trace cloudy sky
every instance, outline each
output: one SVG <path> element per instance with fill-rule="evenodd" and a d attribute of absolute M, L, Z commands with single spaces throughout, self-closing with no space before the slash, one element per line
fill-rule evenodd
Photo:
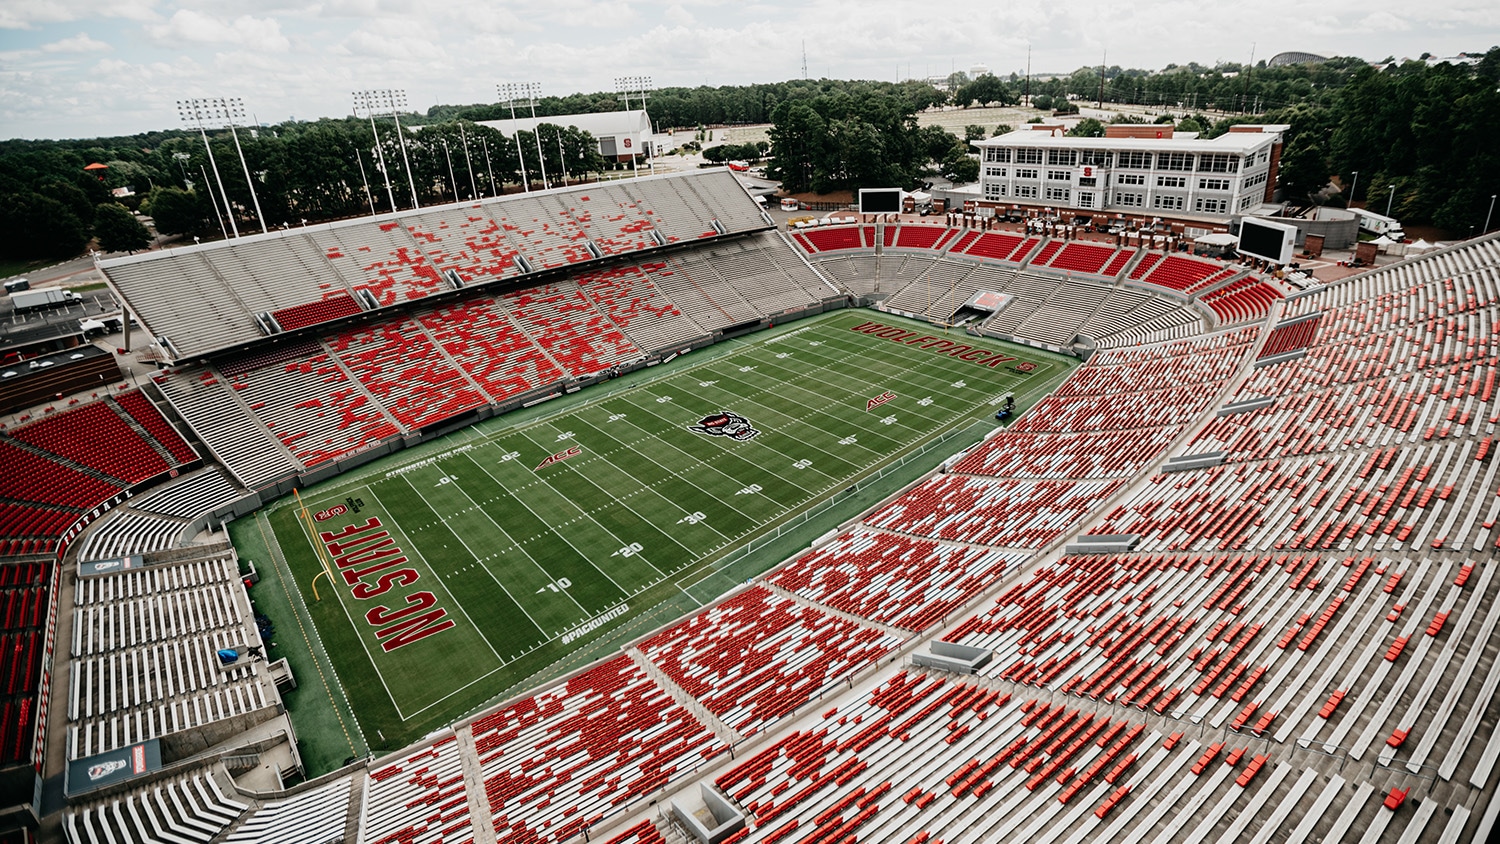
<path fill-rule="evenodd" d="M 742 84 L 800 77 L 804 41 L 809 76 L 893 79 L 984 65 L 1001 74 L 1024 69 L 1028 43 L 1035 71 L 1067 71 L 1102 59 L 1127 67 L 1159 68 L 1167 63 L 1243 61 L 1292 50 L 1372 59 L 1486 49 L 1500 42 L 1500 4 L 1492 0 L 1318 0 L 1258 0 L 1252 3 L 1187 0 L 1066 0 L 1062 2 L 959 0 L 942 4 L 889 0 L 667 0 L 650 4 L 618 0 L 264 0 L 0 0 L 0 138 L 56 138 L 127 134 L 177 125 L 176 99 L 236 95 L 262 123 L 348 114 L 351 90 L 402 87 L 416 111 L 437 103 L 493 102 L 495 82 L 538 82 L 545 94 L 613 90 L 616 76 L 649 75 L 656 86 Z"/>

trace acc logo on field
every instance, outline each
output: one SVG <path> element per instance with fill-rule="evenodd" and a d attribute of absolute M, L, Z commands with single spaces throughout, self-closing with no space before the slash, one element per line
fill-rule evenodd
<path fill-rule="evenodd" d="M 867 411 L 884 404 L 896 398 L 896 394 L 891 391 L 886 391 L 880 395 L 867 401 Z"/>
<path fill-rule="evenodd" d="M 706 416 L 696 424 L 687 426 L 689 430 L 711 436 L 723 436 L 741 442 L 751 440 L 760 433 L 745 417 L 729 411 L 720 411 L 719 413 Z"/>
<path fill-rule="evenodd" d="M 86 772 L 91 781 L 100 779 L 126 767 L 128 763 L 123 759 L 115 759 L 90 766 Z"/>
<path fill-rule="evenodd" d="M 578 446 L 574 446 L 562 451 L 554 454 L 548 457 L 538 465 L 534 471 L 578 455 L 583 450 Z"/>

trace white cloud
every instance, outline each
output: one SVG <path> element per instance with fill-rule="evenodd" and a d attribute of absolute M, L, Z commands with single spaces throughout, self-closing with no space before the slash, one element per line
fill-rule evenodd
<path fill-rule="evenodd" d="M 32 30 L 41 25 L 102 18 L 117 18 L 139 21 L 155 20 L 159 17 L 155 11 L 156 0 L 8 0 L 0 5 L 0 30 L 9 29 Z"/>
<path fill-rule="evenodd" d="M 74 36 L 44 45 L 39 49 L 43 52 L 52 53 L 76 53 L 108 51 L 112 49 L 109 44 L 92 38 L 86 33 L 81 32 Z"/>
<path fill-rule="evenodd" d="M 289 49 L 291 42 L 282 34 L 278 20 L 242 15 L 229 22 L 191 9 L 178 9 L 165 24 L 146 26 L 145 30 L 153 39 L 170 44 L 183 42 L 203 44 L 233 44 L 255 50 L 283 52 Z"/>

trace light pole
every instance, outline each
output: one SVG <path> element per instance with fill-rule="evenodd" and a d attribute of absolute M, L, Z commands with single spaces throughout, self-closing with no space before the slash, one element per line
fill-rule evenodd
<path fill-rule="evenodd" d="M 366 111 L 375 140 L 374 151 L 377 161 L 377 165 L 383 176 L 392 212 L 397 211 L 388 170 L 385 162 L 374 119 L 375 111 L 364 92 L 353 92 L 354 113 L 357 118 L 360 110 Z"/>
<path fill-rule="evenodd" d="M 515 112 L 515 101 L 519 95 L 517 90 L 518 86 L 513 83 L 497 84 L 497 96 L 500 101 L 507 102 L 512 116 L 512 123 L 513 135 L 517 149 L 521 173 L 523 192 L 529 193 L 529 186 L 530 180 L 524 162 L 524 154 L 519 138 L 519 129 Z"/>
<path fill-rule="evenodd" d="M 540 83 L 528 82 L 530 83 L 506 83 L 497 85 L 497 90 L 502 100 L 510 100 L 512 111 L 518 99 L 530 108 L 533 125 L 533 132 L 537 153 L 539 167 L 544 189 L 550 188 L 540 141 L 540 128 L 536 119 L 535 108 L 536 100 L 540 93 Z M 519 138 L 517 133 L 517 142 L 519 147 Z"/>
<path fill-rule="evenodd" d="M 456 189 L 456 179 L 453 168 L 451 157 L 451 153 L 446 136 L 441 139 L 443 144 L 450 177 L 449 187 L 452 191 L 455 202 L 459 201 Z"/>
<path fill-rule="evenodd" d="M 615 79 L 619 99 L 624 102 L 626 111 L 630 111 L 630 95 L 632 91 L 636 91 L 641 102 L 641 109 L 644 111 L 649 89 L 651 85 L 651 78 L 647 76 L 628 76 Z M 635 142 L 639 140 L 633 131 L 627 137 L 626 144 L 630 149 L 631 162 L 633 174 L 638 175 L 636 156 Z"/>
<path fill-rule="evenodd" d="M 1388 203 L 1386 215 L 1388 218 L 1391 213 L 1395 187 L 1394 185 L 1388 186 L 1390 192 L 1388 198 Z"/>
<path fill-rule="evenodd" d="M 1352 208 L 1355 200 L 1355 190 L 1357 186 L 1357 182 L 1359 171 L 1352 171 L 1353 179 L 1352 178 L 1350 193 L 1348 198 L 1347 207 Z"/>
<path fill-rule="evenodd" d="M 373 217 L 377 214 L 370 189 L 367 176 L 362 163 L 362 156 L 358 148 L 356 148 L 356 159 L 361 174 L 361 178 L 370 208 Z"/>
<path fill-rule="evenodd" d="M 225 202 L 225 210 L 229 219 L 230 227 L 237 239 L 239 235 L 232 208 L 228 204 L 227 194 L 224 190 L 222 181 L 206 135 L 206 130 L 200 116 L 200 112 L 193 107 L 194 100 L 177 102 L 180 118 L 184 123 L 195 126 L 199 129 L 220 193 Z M 221 218 L 221 230 L 223 222 Z"/>
<path fill-rule="evenodd" d="M 464 128 L 462 121 L 459 121 L 459 129 L 469 176 L 471 181 L 471 199 L 477 200 L 479 196 L 477 189 L 477 183 L 475 178 L 472 159 Z"/>
<path fill-rule="evenodd" d="M 215 198 L 213 192 L 213 186 L 209 181 L 202 165 L 200 165 L 200 173 L 202 173 L 205 187 L 210 196 L 210 204 L 214 211 L 221 229 L 221 235 L 227 240 L 229 236 L 225 228 L 225 223 L 223 213 L 220 209 L 218 199 Z"/>
<path fill-rule="evenodd" d="M 268 231 L 248 167 L 239 142 L 235 125 L 237 119 L 243 119 L 245 115 L 243 101 L 239 98 L 195 98 L 177 102 L 179 110 L 185 122 L 190 118 L 202 131 L 205 123 L 229 128 L 238 154 L 257 216 L 264 234 Z"/>
<path fill-rule="evenodd" d="M 382 114 L 389 112 L 394 119 L 400 148 L 409 182 L 414 208 L 420 208 L 414 177 L 410 164 L 403 132 L 399 123 L 399 110 L 407 107 L 406 94 L 404 89 L 374 89 L 353 92 L 356 112 L 362 107 L 369 111 L 373 131 L 375 114 L 378 110 Z M 395 205 L 392 197 L 392 206 L 394 211 Z"/>
<path fill-rule="evenodd" d="M 1488 233 L 1490 229 L 1490 224 L 1496 201 L 1496 195 L 1492 195 L 1490 205 L 1487 214 L 1483 233 Z"/>

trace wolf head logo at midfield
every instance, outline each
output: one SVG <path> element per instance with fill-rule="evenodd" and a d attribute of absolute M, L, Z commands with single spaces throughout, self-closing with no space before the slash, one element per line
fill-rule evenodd
<path fill-rule="evenodd" d="M 696 424 L 688 426 L 689 430 L 711 436 L 723 436 L 741 442 L 751 440 L 760 433 L 745 417 L 729 411 L 720 411 L 719 413 L 708 415 Z"/>

